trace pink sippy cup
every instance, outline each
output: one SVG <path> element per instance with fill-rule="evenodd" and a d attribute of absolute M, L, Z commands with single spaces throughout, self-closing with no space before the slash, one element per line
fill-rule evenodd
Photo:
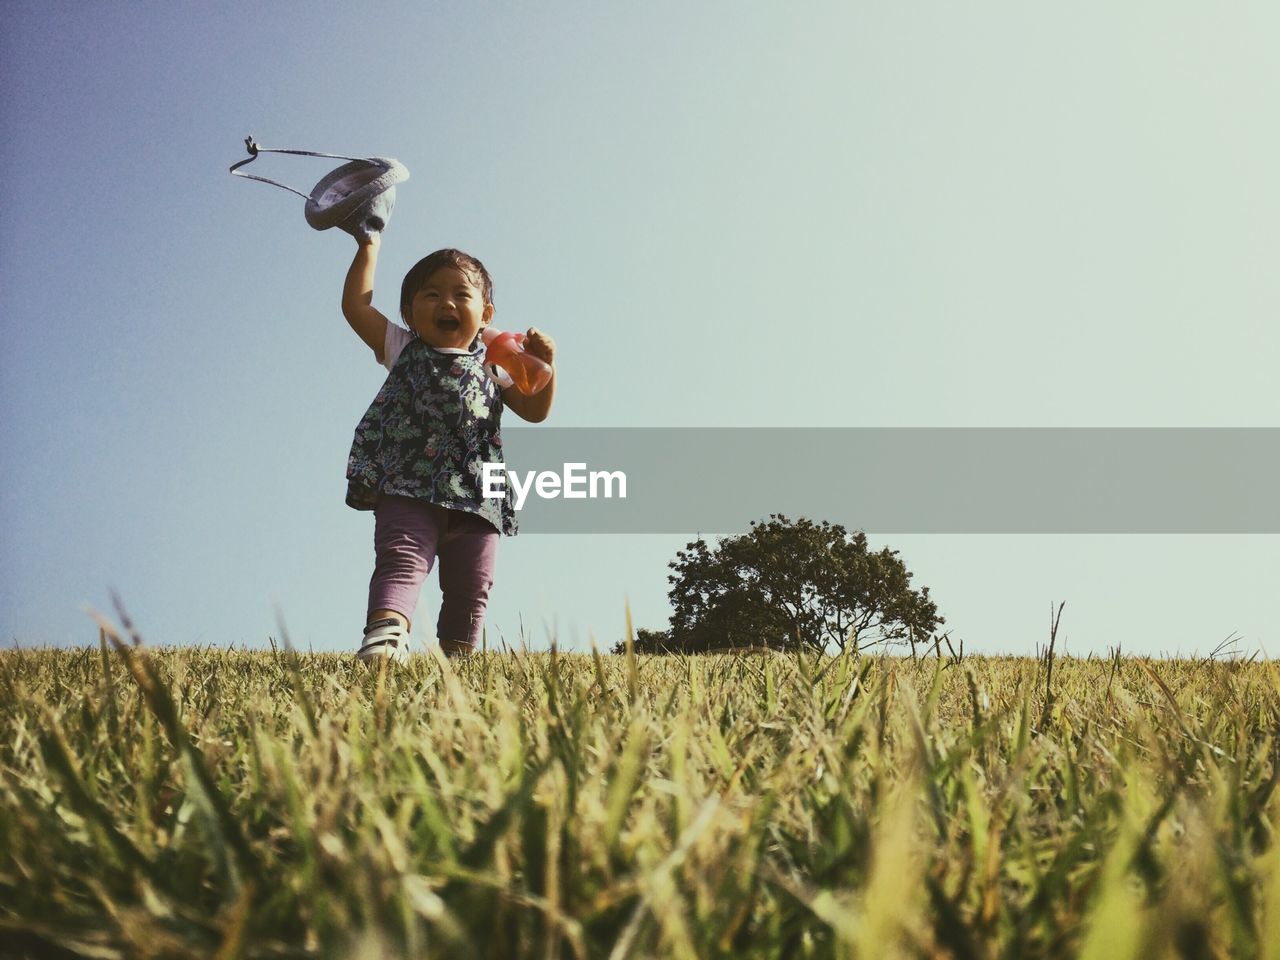
<path fill-rule="evenodd" d="M 486 347 L 485 364 L 499 366 L 509 374 L 518 390 L 525 395 L 535 395 L 545 388 L 552 375 L 552 369 L 547 363 L 524 350 L 525 334 L 499 331 L 487 326 L 480 334 Z"/>

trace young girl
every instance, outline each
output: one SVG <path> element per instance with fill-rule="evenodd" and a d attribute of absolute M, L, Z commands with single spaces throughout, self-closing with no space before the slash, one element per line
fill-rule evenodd
<path fill-rule="evenodd" d="M 494 316 L 491 277 L 478 259 L 454 249 L 438 250 L 420 261 L 404 276 L 399 311 L 409 330 L 392 323 L 371 304 L 380 237 L 377 233 L 362 237 L 345 281 L 341 310 L 352 327 L 390 374 L 356 429 L 348 464 L 348 505 L 375 513 L 375 561 L 360 659 L 407 659 L 410 623 L 422 583 L 438 560 L 442 600 L 436 632 L 445 655 L 470 653 L 480 640 L 500 533 L 516 534 L 516 518 L 510 499 L 483 498 L 480 472 L 484 462 L 503 462 L 499 422 L 504 405 L 531 423 L 547 417 L 554 395 L 554 340 L 533 327 L 528 330 L 524 348 L 553 367 L 552 379 L 540 393 L 525 397 L 506 379 L 486 374 L 480 332 Z"/>

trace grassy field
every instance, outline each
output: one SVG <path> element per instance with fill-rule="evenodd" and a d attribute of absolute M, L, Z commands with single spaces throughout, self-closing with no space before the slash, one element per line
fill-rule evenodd
<path fill-rule="evenodd" d="M 921 660 L 740 655 L 681 658 L 495 653 L 445 665 L 429 655 L 389 675 L 365 669 L 348 656 L 102 646 L 102 650 L 3 652 L 0 664 L 0 954 L 38 957 L 958 957 L 1280 957 L 1280 668 L 1269 663 L 1106 660 L 1005 659 Z"/>

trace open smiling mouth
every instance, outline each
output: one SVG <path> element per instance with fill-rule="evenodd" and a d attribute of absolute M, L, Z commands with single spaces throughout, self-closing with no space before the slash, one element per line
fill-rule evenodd
<path fill-rule="evenodd" d="M 455 331 L 459 329 L 460 323 L 458 319 L 450 317 L 444 317 L 436 320 L 436 326 L 443 331 Z"/>

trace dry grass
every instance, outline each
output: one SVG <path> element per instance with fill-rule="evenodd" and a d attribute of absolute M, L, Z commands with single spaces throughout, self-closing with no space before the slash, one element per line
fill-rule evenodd
<path fill-rule="evenodd" d="M 744 655 L 684 658 L 492 654 L 446 665 L 427 656 L 390 675 L 367 670 L 346 656 L 107 647 L 102 649 L 0 653 L 0 942 L 18 956 L 147 957 L 421 956 L 462 957 L 1202 957 L 1280 955 L 1280 800 L 1276 796 L 1280 676 L 1272 663 L 1057 659 L 1047 710 L 1043 660 L 966 658 L 961 662 Z"/>

